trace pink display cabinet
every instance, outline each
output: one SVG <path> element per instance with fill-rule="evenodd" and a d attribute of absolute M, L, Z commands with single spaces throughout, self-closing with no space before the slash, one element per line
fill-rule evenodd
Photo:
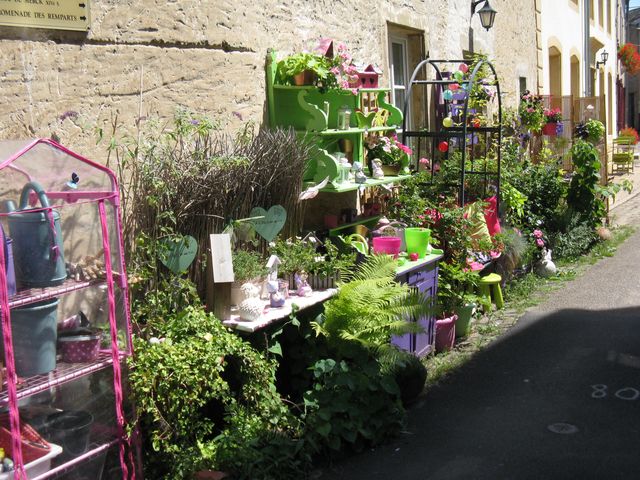
<path fill-rule="evenodd" d="M 0 446 L 15 464 L 12 471 L 0 471 L 0 479 L 54 478 L 127 479 L 142 478 L 137 445 L 126 433 L 128 422 L 133 420 L 133 407 L 127 394 L 125 361 L 132 353 L 127 281 L 123 249 L 118 184 L 111 170 L 48 139 L 0 142 L 0 221 L 2 228 L 0 247 L 0 306 L 2 359 L 4 372 L 0 393 L 0 407 L 7 413 L 0 422 Z M 90 354 L 70 355 L 86 347 L 87 338 L 94 340 Z"/>

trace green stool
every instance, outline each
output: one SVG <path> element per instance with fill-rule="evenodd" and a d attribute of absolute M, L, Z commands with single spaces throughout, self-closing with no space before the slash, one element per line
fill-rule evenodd
<path fill-rule="evenodd" d="M 503 308 L 504 304 L 501 288 L 501 283 L 502 279 L 500 275 L 493 273 L 480 278 L 478 284 L 480 295 L 488 300 L 487 304 L 491 304 L 491 298 L 493 295 L 493 303 L 495 303 L 497 309 Z"/>

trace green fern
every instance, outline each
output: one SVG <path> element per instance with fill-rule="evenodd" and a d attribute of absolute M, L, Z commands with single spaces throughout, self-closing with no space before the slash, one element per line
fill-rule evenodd
<path fill-rule="evenodd" d="M 348 282 L 341 284 L 338 295 L 325 304 L 325 311 L 323 321 L 314 325 L 317 332 L 326 336 L 329 342 L 336 344 L 342 341 L 356 341 L 369 349 L 388 344 L 392 336 L 421 331 L 421 327 L 411 319 L 427 315 L 431 308 L 424 296 L 408 286 L 395 281 L 397 263 L 390 256 L 373 256 L 365 263 L 361 264 L 356 271 L 349 275 Z"/>

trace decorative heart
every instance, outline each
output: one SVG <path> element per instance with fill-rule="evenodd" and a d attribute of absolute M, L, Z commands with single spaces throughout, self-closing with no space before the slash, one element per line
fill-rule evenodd
<path fill-rule="evenodd" d="M 261 207 L 256 207 L 251 210 L 250 217 L 262 217 L 264 218 L 255 219 L 251 221 L 257 233 L 267 241 L 269 242 L 273 240 L 283 228 L 286 221 L 287 213 L 283 206 L 278 205 L 274 205 L 267 211 Z"/>
<path fill-rule="evenodd" d="M 197 240 L 193 237 L 188 235 L 180 238 L 172 238 L 162 239 L 161 242 L 165 247 L 164 253 L 160 255 L 160 261 L 170 270 L 175 274 L 184 273 L 194 260 L 198 250 Z"/>

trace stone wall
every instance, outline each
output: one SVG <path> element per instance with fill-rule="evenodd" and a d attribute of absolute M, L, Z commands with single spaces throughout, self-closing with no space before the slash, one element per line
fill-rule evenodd
<path fill-rule="evenodd" d="M 469 37 L 472 32 L 474 50 L 488 53 L 500 75 L 508 104 L 515 105 L 514 87 L 519 76 L 526 76 L 533 90 L 536 65 L 534 0 L 494 0 L 493 6 L 498 12 L 495 27 L 488 32 L 481 28 L 478 16 L 470 17 L 470 0 L 431 0 L 425 1 L 387 0 L 366 3 L 356 0 L 297 0 L 256 2 L 220 0 L 91 0 L 91 30 L 86 33 L 0 27 L 0 139 L 58 135 L 64 145 L 101 161 L 107 156 L 103 148 L 94 146 L 93 126 L 101 126 L 108 134 L 115 119 L 126 131 L 134 132 L 137 118 L 170 117 L 177 106 L 182 106 L 217 117 L 230 130 L 249 120 L 261 123 L 265 117 L 264 63 L 268 47 L 284 54 L 312 47 L 319 37 L 329 37 L 345 41 L 356 59 L 379 64 L 388 72 L 387 22 L 424 32 L 425 49 L 434 58 L 457 58 L 470 49 Z"/>

